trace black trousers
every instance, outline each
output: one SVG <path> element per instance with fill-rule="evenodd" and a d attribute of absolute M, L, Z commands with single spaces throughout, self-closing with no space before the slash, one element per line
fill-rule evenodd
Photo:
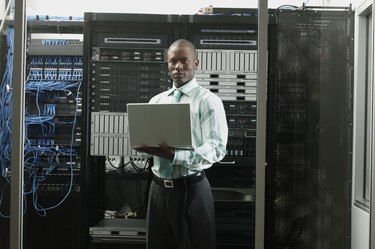
<path fill-rule="evenodd" d="M 181 186 L 174 188 L 166 188 L 157 184 L 153 181 L 150 187 L 147 217 L 147 249 L 216 249 L 215 223 L 214 204 L 211 189 L 208 180 L 205 178 L 198 182 Z"/>

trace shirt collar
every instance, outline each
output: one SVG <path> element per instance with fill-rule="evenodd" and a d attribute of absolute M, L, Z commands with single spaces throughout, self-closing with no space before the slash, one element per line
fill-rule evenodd
<path fill-rule="evenodd" d="M 189 96 L 192 91 L 197 87 L 198 87 L 198 84 L 196 78 L 194 77 L 193 79 L 186 83 L 182 86 L 178 88 L 184 95 L 188 95 Z M 169 95 L 171 94 L 177 89 L 173 83 L 173 86 L 169 93 L 167 94 Z"/>

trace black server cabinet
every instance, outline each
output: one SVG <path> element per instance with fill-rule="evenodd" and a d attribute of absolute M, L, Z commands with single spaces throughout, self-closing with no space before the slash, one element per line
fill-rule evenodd
<path fill-rule="evenodd" d="M 238 16 L 231 16 L 231 13 L 236 13 L 236 9 L 227 9 L 227 13 L 207 16 L 203 15 L 187 16 L 181 16 L 181 23 L 182 37 L 192 41 L 196 46 L 198 56 L 200 63 L 196 72 L 198 83 L 218 95 L 222 100 L 226 111 L 229 134 L 226 156 L 222 161 L 213 165 L 206 173 L 212 187 L 215 201 L 217 240 L 218 248 L 254 248 L 255 220 L 255 163 L 256 123 L 257 106 L 256 102 L 257 76 L 257 9 L 249 9 Z"/>
<path fill-rule="evenodd" d="M 27 21 L 27 44 L 25 94 L 25 174 L 25 187 L 24 242 L 24 248 L 50 248 L 52 244 L 54 248 L 70 248 L 74 249 L 83 248 L 86 242 L 84 238 L 85 233 L 83 221 L 81 218 L 84 213 L 83 208 L 81 187 L 82 183 L 82 168 L 81 153 L 82 115 L 82 110 L 83 48 L 83 22 L 68 20 L 35 20 Z"/>
<path fill-rule="evenodd" d="M 269 82 L 268 92 L 267 171 L 266 248 L 325 249 L 350 249 L 351 152 L 352 132 L 352 100 L 353 40 L 353 12 L 348 8 L 334 10 L 305 8 L 300 10 L 280 10 L 276 12 L 277 21 L 276 32 L 272 34 Z"/>
<path fill-rule="evenodd" d="M 127 172 L 123 164 L 136 165 L 140 161 L 139 168 L 145 168 L 147 163 L 138 158 L 136 152 L 130 149 L 128 142 L 127 125 L 127 114 L 126 103 L 147 102 L 155 95 L 172 87 L 167 68 L 167 50 L 170 44 L 179 37 L 180 17 L 176 15 L 138 14 L 116 13 L 85 13 L 84 17 L 85 21 L 84 36 L 85 43 L 84 60 L 84 79 L 86 83 L 84 105 L 86 130 L 84 134 L 86 161 L 90 166 L 86 171 L 87 200 L 89 213 L 88 227 L 92 227 L 105 217 L 103 211 L 112 206 L 107 195 L 111 190 L 111 198 L 116 195 L 112 188 L 120 182 L 143 181 L 142 185 L 148 181 L 147 171 L 139 172 Z M 91 248 L 98 248 L 135 246 L 141 248 L 145 247 L 145 241 L 133 245 L 129 239 L 104 238 L 96 235 L 91 242 Z M 107 172 L 106 166 L 111 158 L 121 158 L 120 169 L 116 171 Z M 134 191 L 115 188 L 114 191 L 118 191 L 117 195 L 137 195 Z M 138 218 L 145 218 L 145 206 L 136 213 Z M 117 200 L 128 198 L 121 196 Z M 147 196 L 147 191 L 143 196 Z"/>

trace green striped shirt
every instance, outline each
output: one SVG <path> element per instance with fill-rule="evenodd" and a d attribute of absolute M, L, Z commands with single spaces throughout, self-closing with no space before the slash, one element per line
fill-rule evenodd
<path fill-rule="evenodd" d="M 212 166 L 212 164 L 221 160 L 225 155 L 228 136 L 228 130 L 225 112 L 221 99 L 216 95 L 198 84 L 195 78 L 178 89 L 183 93 L 180 99 L 179 103 L 190 103 L 190 107 L 192 124 L 192 138 L 193 150 L 180 149 L 176 149 L 173 161 L 172 162 L 166 159 L 154 156 L 154 165 L 152 169 L 154 174 L 165 179 L 173 179 L 189 175 L 203 170 Z M 173 103 L 173 93 L 176 88 L 174 87 L 153 97 L 149 103 Z"/>

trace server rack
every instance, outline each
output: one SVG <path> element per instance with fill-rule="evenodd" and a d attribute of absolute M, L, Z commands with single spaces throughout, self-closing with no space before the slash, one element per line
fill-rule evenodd
<path fill-rule="evenodd" d="M 58 243 L 60 247 L 82 248 L 84 231 L 80 218 L 82 214 L 81 183 L 80 136 L 82 125 L 80 116 L 81 104 L 81 92 L 79 87 L 82 82 L 82 61 L 83 41 L 76 38 L 72 39 L 66 36 L 82 36 L 83 23 L 79 21 L 43 21 L 34 19 L 27 22 L 27 78 L 25 84 L 25 105 L 26 109 L 25 122 L 25 175 L 24 210 L 25 248 L 49 248 L 51 244 Z M 9 235 L 6 231 L 10 227 L 6 215 L 9 211 L 9 194 L 6 182 L 11 173 L 11 169 L 6 166 L 10 159 L 7 155 L 10 148 L 6 141 L 7 136 L 3 132 L 2 139 L 3 152 L 2 165 L 2 182 L 1 223 L 7 226 L 2 230 L 1 247 L 9 248 Z M 8 81 L 3 81 L 2 90 L 2 111 L 11 113 L 11 106 L 9 101 L 12 97 L 11 75 L 12 67 L 7 66 L 7 73 Z M 9 44 L 13 41 L 12 24 L 7 23 L 8 32 L 7 37 Z M 2 125 L 2 131 L 9 130 L 3 118 Z M 61 233 L 65 235 L 68 239 L 62 239 Z M 12 63 L 12 58 L 8 56 L 8 62 Z M 13 49 L 10 45 L 9 49 L 10 55 Z M 64 37 L 51 37 L 57 34 Z M 69 217 L 64 216 L 66 212 L 70 213 Z"/>
<path fill-rule="evenodd" d="M 86 64 L 87 94 L 88 98 L 85 102 L 90 113 L 86 120 L 92 120 L 86 124 L 91 126 L 90 139 L 85 143 L 90 145 L 91 156 L 113 155 L 136 156 L 126 145 L 126 132 L 122 132 L 122 141 L 118 141 L 118 132 L 112 123 L 126 123 L 126 102 L 147 102 L 149 98 L 171 86 L 166 67 L 166 50 L 171 42 L 179 38 L 187 38 L 196 44 L 200 65 L 196 73 L 199 83 L 217 94 L 224 101 L 230 130 L 230 136 L 227 155 L 223 161 L 206 172 L 213 187 L 217 202 L 218 238 L 221 247 L 242 248 L 254 247 L 254 228 L 255 148 L 256 102 L 256 63 L 257 23 L 256 10 L 248 10 L 252 16 L 175 16 L 112 14 L 102 14 L 86 13 L 85 18 L 88 24 L 85 32 Z M 155 58 L 161 61 L 153 61 L 153 67 L 157 66 L 157 80 L 155 84 L 146 77 L 141 80 L 142 70 L 138 65 L 145 65 L 144 53 L 151 50 L 161 49 L 158 56 L 148 56 L 147 60 Z M 126 72 L 125 82 L 118 82 L 117 77 Z M 155 35 L 154 31 L 159 29 L 160 20 L 167 24 Z M 116 144 L 121 146 L 122 150 L 114 150 Z M 221 177 L 225 174 L 226 178 Z"/>
<path fill-rule="evenodd" d="M 85 117 L 87 130 L 85 134 L 86 156 L 85 160 L 92 166 L 87 169 L 88 202 L 91 212 L 88 226 L 95 226 L 104 216 L 103 210 L 110 206 L 106 201 L 105 193 L 97 194 L 95 186 L 99 185 L 108 187 L 120 179 L 124 181 L 148 181 L 148 161 L 138 156 L 136 152 L 130 148 L 128 141 L 127 114 L 126 103 L 148 102 L 151 97 L 171 87 L 172 83 L 169 79 L 167 67 L 167 59 L 166 55 L 169 44 L 179 37 L 179 16 L 173 15 L 122 14 L 110 13 L 85 13 L 85 58 L 84 62 L 85 66 L 86 98 L 84 102 Z M 98 244 L 94 240 L 91 246 L 104 248 L 120 241 L 109 241 L 101 243 L 99 238 Z M 138 218 L 145 218 L 146 204 L 136 208 Z M 106 174 L 106 165 L 116 166 L 116 170 Z M 148 187 L 146 183 L 145 189 L 144 198 L 146 197 Z M 134 195 L 136 191 L 128 191 L 128 195 Z M 127 241 L 122 241 L 123 247 Z M 130 169 L 124 165 L 131 165 Z M 134 245 L 143 247 L 145 245 Z"/>
<path fill-rule="evenodd" d="M 196 77 L 199 83 L 221 98 L 226 111 L 229 134 L 226 156 L 222 161 L 213 165 L 206 173 L 212 187 L 215 201 L 215 206 L 217 230 L 217 242 L 219 248 L 254 248 L 255 222 L 255 167 L 256 119 L 257 109 L 256 100 L 257 78 L 257 9 L 244 9 L 240 15 L 232 16 L 233 13 L 238 13 L 237 9 L 226 9 L 228 13 L 208 16 L 181 16 L 182 37 L 191 41 L 196 45 L 198 57 L 200 61 L 199 67 L 196 71 Z"/>
<path fill-rule="evenodd" d="M 299 10 L 277 10 L 276 15 L 278 20 L 271 44 L 270 77 L 268 96 L 267 159 L 267 175 L 266 248 L 320 248 L 350 248 L 351 153 L 352 125 L 353 13 L 350 8 L 335 9 L 307 8 Z"/>

